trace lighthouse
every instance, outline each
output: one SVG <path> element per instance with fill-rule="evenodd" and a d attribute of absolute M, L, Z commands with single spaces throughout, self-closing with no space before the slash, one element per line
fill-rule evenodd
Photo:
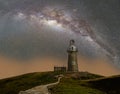
<path fill-rule="evenodd" d="M 75 41 L 74 40 L 70 40 L 70 42 L 69 46 L 67 50 L 68 56 L 68 71 L 71 72 L 78 72 L 78 67 L 77 58 L 77 54 L 78 50 L 76 46 L 75 45 Z"/>

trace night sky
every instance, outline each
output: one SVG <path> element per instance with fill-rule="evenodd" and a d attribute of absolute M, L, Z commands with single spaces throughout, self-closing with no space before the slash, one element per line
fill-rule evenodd
<path fill-rule="evenodd" d="M 26 64 L 25 63 L 33 58 L 37 57 L 41 59 L 49 57 L 57 58 L 61 60 L 65 60 L 67 59 L 67 55 L 66 51 L 68 46 L 69 46 L 69 41 L 70 39 L 74 39 L 79 50 L 78 57 L 84 57 L 92 59 L 99 59 L 101 58 L 109 60 L 111 62 L 106 62 L 117 68 L 118 69 L 120 66 L 119 62 L 120 62 L 119 58 L 120 56 L 120 43 L 119 45 L 120 39 L 120 1 L 118 0 L 62 0 L 0 0 L 0 55 L 3 57 L 13 59 L 20 61 L 22 61 L 18 63 Z M 42 65 L 43 63 L 41 62 L 38 64 Z M 89 61 L 89 64 L 94 65 L 90 63 Z M 3 73 L 5 72 L 2 69 Z M 1 64 L 4 63 L 3 61 Z M 64 66 L 63 62 L 62 63 Z"/>

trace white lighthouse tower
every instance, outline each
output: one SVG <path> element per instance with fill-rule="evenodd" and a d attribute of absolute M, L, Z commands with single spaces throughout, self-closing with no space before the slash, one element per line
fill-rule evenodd
<path fill-rule="evenodd" d="M 68 53 L 68 71 L 71 72 L 78 72 L 78 67 L 77 58 L 77 54 L 78 50 L 76 46 L 75 45 L 75 41 L 74 40 L 70 40 L 70 44 L 67 51 Z"/>

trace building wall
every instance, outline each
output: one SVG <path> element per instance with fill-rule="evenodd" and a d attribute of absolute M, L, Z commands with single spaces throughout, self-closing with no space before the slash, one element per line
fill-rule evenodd
<path fill-rule="evenodd" d="M 66 67 L 54 67 L 54 71 L 58 71 L 65 72 L 66 71 Z"/>
<path fill-rule="evenodd" d="M 68 71 L 77 72 L 78 70 L 77 57 L 77 52 L 76 51 L 72 52 L 74 51 L 68 51 Z"/>

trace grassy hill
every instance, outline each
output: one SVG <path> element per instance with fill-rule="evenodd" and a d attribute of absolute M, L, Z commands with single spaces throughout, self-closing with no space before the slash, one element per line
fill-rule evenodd
<path fill-rule="evenodd" d="M 84 82 L 80 85 L 90 87 L 97 89 L 98 89 L 107 93 L 108 94 L 120 94 L 120 76 L 111 76 L 113 77 L 102 78 L 90 80 L 84 81 L 82 81 Z"/>
<path fill-rule="evenodd" d="M 45 72 L 41 73 L 32 73 L 26 74 L 19 76 L 5 79 L 1 80 L 0 81 L 0 94 L 18 94 L 18 92 L 22 90 L 26 90 L 36 86 L 38 85 L 52 83 L 52 82 L 56 82 L 57 80 L 54 76 L 59 74 L 61 73 L 49 72 Z"/>
<path fill-rule="evenodd" d="M 80 83 L 79 80 L 76 80 L 69 78 L 66 79 L 65 77 L 64 79 L 62 79 L 61 83 L 57 85 L 52 88 L 50 88 L 51 94 L 105 94 L 105 93 L 99 90 L 88 87 L 82 86 L 78 83 Z"/>
<path fill-rule="evenodd" d="M 51 93 L 52 94 L 106 94 L 106 93 L 101 91 L 97 89 L 92 88 L 87 86 L 83 86 L 79 84 L 83 81 L 81 80 L 85 80 L 92 79 L 103 77 L 98 75 L 87 73 L 89 72 L 81 72 L 79 73 L 66 73 L 65 77 L 63 78 L 59 84 L 49 89 Z"/>
<path fill-rule="evenodd" d="M 86 72 L 72 73 L 66 72 L 68 73 L 52 72 L 44 72 L 40 73 L 38 72 L 36 73 L 32 73 L 26 74 L 19 76 L 5 79 L 1 80 L 0 81 L 0 94 L 18 94 L 19 91 L 26 90 L 34 87 L 40 85 L 56 82 L 58 80 L 55 77 L 55 76 L 60 74 L 64 74 L 64 78 L 62 78 L 60 83 L 58 85 L 54 86 L 49 89 L 51 93 L 52 94 L 120 94 L 120 86 L 119 82 L 120 80 L 120 76 L 117 76 L 105 78 L 105 77 L 93 74 Z"/>

